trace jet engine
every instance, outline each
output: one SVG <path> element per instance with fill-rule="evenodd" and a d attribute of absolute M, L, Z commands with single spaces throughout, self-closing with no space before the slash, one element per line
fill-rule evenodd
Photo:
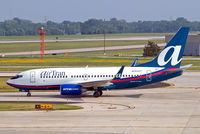
<path fill-rule="evenodd" d="M 72 84 L 65 84 L 60 86 L 60 91 L 61 95 L 81 95 L 82 93 L 81 86 L 80 85 Z"/>

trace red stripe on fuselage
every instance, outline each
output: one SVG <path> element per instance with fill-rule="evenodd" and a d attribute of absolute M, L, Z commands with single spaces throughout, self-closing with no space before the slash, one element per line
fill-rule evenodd
<path fill-rule="evenodd" d="M 19 88 L 21 87 L 22 88 L 48 88 L 46 89 L 51 88 L 59 88 L 60 86 L 59 85 L 51 86 L 30 86 L 18 85 L 7 83 L 8 85 Z"/>
<path fill-rule="evenodd" d="M 126 81 L 136 80 L 139 79 L 146 78 L 146 77 L 158 75 L 166 72 L 167 71 L 176 69 L 178 68 L 171 68 L 158 72 L 147 75 L 142 76 L 128 79 L 116 80 L 110 82 L 113 83 L 114 83 Z"/>

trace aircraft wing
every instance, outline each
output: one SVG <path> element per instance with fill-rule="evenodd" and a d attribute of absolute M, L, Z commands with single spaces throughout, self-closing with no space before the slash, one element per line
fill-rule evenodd
<path fill-rule="evenodd" d="M 101 87 L 108 86 L 112 83 L 109 82 L 113 79 L 109 80 L 97 81 L 86 82 L 82 83 L 78 83 L 82 86 L 85 87 Z"/>
<path fill-rule="evenodd" d="M 109 86 L 111 84 L 110 81 L 115 80 L 121 79 L 119 78 L 122 76 L 122 72 L 123 72 L 125 66 L 122 66 L 119 70 L 118 72 L 113 79 L 106 80 L 96 81 L 92 81 L 80 83 L 78 83 L 84 87 L 100 87 Z"/>

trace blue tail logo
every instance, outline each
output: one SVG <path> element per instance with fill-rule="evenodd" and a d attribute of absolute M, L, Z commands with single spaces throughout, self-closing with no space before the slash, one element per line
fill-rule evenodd
<path fill-rule="evenodd" d="M 189 27 L 182 27 L 173 37 L 166 46 L 162 49 L 160 53 L 156 58 L 149 62 L 142 64 L 136 66 L 147 67 L 160 67 L 171 68 L 171 67 L 175 68 L 179 68 L 181 63 L 183 54 L 185 47 L 187 38 L 189 31 Z"/>

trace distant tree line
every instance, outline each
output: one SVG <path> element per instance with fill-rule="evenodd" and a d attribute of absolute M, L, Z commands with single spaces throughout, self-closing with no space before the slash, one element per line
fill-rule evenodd
<path fill-rule="evenodd" d="M 4 22 L 0 22 L 0 36 L 13 36 L 34 35 L 38 35 L 38 30 L 41 26 L 45 27 L 47 36 L 48 35 L 61 35 L 82 34 L 100 34 L 104 33 L 104 29 L 106 33 L 163 33 L 174 32 L 178 30 L 181 26 L 189 26 L 191 29 L 191 31 L 200 31 L 200 22 L 196 21 L 189 21 L 186 19 L 182 17 L 180 17 L 175 20 L 167 21 L 168 20 L 154 21 L 143 21 L 131 22 L 127 22 L 124 20 L 119 20 L 115 18 L 110 19 L 105 21 L 101 19 L 90 19 L 84 22 L 78 22 L 64 21 L 61 23 L 57 23 L 52 21 L 48 21 L 45 23 L 33 23 L 32 21 L 23 19 L 15 18 L 11 20 L 5 20 Z"/>

